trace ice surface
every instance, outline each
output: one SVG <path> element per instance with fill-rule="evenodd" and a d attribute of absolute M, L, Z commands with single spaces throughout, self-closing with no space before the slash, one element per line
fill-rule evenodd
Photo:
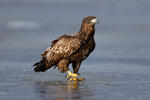
<path fill-rule="evenodd" d="M 0 0 L 0 100 L 71 100 L 150 100 L 150 38 L 150 23 L 149 2 L 145 0 L 132 1 L 127 0 L 123 2 L 114 0 L 110 1 L 104 0 L 106 2 L 99 2 L 99 0 L 93 0 L 94 2 L 79 3 L 79 0 L 75 2 L 64 0 L 63 2 L 45 0 L 44 2 L 37 2 L 33 0 L 19 2 L 14 0 L 13 2 L 5 2 Z M 81 19 L 89 15 L 96 15 L 100 20 L 102 24 L 96 25 L 96 34 L 95 32 L 96 47 L 95 51 L 91 54 L 87 60 L 82 63 L 80 71 L 82 77 L 86 80 L 77 84 L 69 83 L 65 78 L 65 74 L 60 73 L 57 69 L 51 69 L 43 73 L 34 73 L 32 65 L 37 61 L 40 60 L 40 53 L 48 47 L 53 39 L 64 33 L 75 33 L 80 27 Z"/>

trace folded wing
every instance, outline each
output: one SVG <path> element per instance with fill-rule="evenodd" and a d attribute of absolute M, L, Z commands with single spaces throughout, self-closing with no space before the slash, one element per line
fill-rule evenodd
<path fill-rule="evenodd" d="M 53 41 L 52 40 L 52 44 L 51 47 L 47 48 L 42 54 L 43 57 L 42 58 L 46 60 L 47 64 L 53 65 L 60 61 L 62 59 L 67 58 L 74 53 L 78 51 L 77 50 L 81 47 L 81 42 L 78 38 L 71 36 L 64 35 L 62 36 L 57 39 Z"/>

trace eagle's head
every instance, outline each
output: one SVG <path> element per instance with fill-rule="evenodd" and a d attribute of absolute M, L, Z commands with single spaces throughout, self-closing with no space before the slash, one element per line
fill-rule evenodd
<path fill-rule="evenodd" d="M 83 19 L 82 23 L 87 24 L 96 25 L 94 24 L 99 23 L 99 20 L 94 16 L 90 16 L 83 18 Z"/>

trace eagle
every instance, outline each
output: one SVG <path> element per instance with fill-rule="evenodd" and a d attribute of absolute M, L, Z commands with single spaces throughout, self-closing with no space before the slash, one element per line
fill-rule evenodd
<path fill-rule="evenodd" d="M 94 38 L 95 30 L 95 24 L 100 22 L 99 21 L 95 16 L 89 16 L 84 18 L 83 18 L 80 30 L 77 33 L 73 34 L 64 34 L 51 42 L 51 46 L 49 47 L 41 54 L 42 58 L 39 62 L 36 63 L 32 66 L 35 66 L 34 71 L 37 72 L 44 72 L 49 69 L 53 67 L 54 68 L 58 67 L 58 70 L 60 70 L 60 72 L 66 72 L 68 73 L 66 77 L 71 81 L 71 80 L 75 81 L 80 80 L 84 80 L 80 78 L 77 78 L 79 74 L 78 72 L 81 64 L 83 60 L 85 60 L 95 48 L 95 42 Z M 72 73 L 69 69 L 69 64 L 72 64 L 73 71 Z"/>

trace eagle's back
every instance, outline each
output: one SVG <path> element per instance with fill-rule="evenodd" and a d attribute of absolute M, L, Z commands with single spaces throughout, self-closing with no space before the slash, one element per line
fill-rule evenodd
<path fill-rule="evenodd" d="M 50 47 L 43 52 L 42 55 L 43 57 L 42 58 L 46 60 L 47 66 L 51 67 L 52 66 L 57 65 L 58 62 L 63 59 L 67 59 L 80 48 L 81 44 L 81 42 L 79 38 L 75 36 L 71 35 L 64 35 L 62 36 L 57 39 L 53 41 L 52 40 L 52 44 L 51 47 Z"/>

